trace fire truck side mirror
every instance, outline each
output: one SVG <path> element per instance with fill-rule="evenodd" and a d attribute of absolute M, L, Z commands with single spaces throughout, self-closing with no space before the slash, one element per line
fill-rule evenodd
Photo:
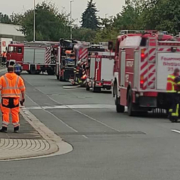
<path fill-rule="evenodd" d="M 108 50 L 113 50 L 113 43 L 114 42 L 110 41 L 108 43 Z"/>

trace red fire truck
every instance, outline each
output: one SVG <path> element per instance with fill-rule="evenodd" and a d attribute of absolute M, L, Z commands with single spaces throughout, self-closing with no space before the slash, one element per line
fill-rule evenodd
<path fill-rule="evenodd" d="M 102 90 L 100 89 L 104 89 L 111 90 L 111 86 L 113 78 L 113 74 L 114 58 L 114 52 L 108 51 L 108 43 L 106 43 L 106 46 L 104 46 L 100 44 L 94 45 L 90 45 L 92 46 L 88 48 L 89 56 L 87 60 L 86 75 L 87 75 L 86 90 L 89 90 L 91 87 L 93 92 L 98 92 Z"/>
<path fill-rule="evenodd" d="M 21 64 L 22 68 L 23 71 L 27 71 L 30 74 L 38 74 L 42 71 L 43 72 L 47 71 L 48 75 L 54 75 L 56 62 L 57 56 L 57 50 L 59 43 L 60 42 L 26 42 L 28 43 L 20 44 L 22 43 L 16 44 L 11 44 L 8 46 L 7 61 L 14 60 L 16 60 L 17 63 Z"/>
<path fill-rule="evenodd" d="M 120 36 L 118 36 L 116 45 L 115 58 L 114 72 L 113 89 L 113 95 L 115 98 L 115 103 L 117 112 L 124 112 L 126 105 L 128 108 L 128 114 L 131 116 L 139 112 L 146 112 L 150 110 L 158 108 L 163 109 L 168 109 L 168 105 L 166 89 L 166 83 L 168 74 L 172 74 L 175 67 L 180 67 L 180 41 L 175 41 L 173 36 L 157 32 L 158 31 L 136 31 L 132 32 L 128 31 L 122 31 Z"/>
<path fill-rule="evenodd" d="M 56 63 L 56 68 L 55 70 L 57 79 L 61 81 L 69 81 L 69 80 L 74 78 L 75 59 L 74 45 L 78 42 L 74 40 L 67 40 L 61 39 L 60 42 L 60 46 L 58 48 L 58 57 Z"/>

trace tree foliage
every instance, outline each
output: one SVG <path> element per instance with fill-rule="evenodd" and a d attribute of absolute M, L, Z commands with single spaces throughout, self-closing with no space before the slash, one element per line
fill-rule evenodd
<path fill-rule="evenodd" d="M 0 11 L 0 23 L 2 23 L 11 24 L 12 22 L 10 18 L 7 14 L 2 14 Z"/>
<path fill-rule="evenodd" d="M 88 0 L 87 8 L 85 10 L 82 15 L 82 27 L 73 27 L 73 35 L 74 39 L 85 41 L 95 42 L 112 40 L 116 38 L 119 33 L 119 31 L 125 29 L 132 30 L 136 29 L 137 30 L 146 29 L 167 31 L 176 35 L 180 30 L 180 0 L 126 0 L 125 6 L 122 9 L 116 16 L 108 18 L 97 17 L 97 11 L 96 5 L 92 0 Z M 62 38 L 70 38 L 70 25 L 73 23 L 68 21 L 68 14 L 63 13 L 59 13 L 58 9 L 55 8 L 55 5 L 44 3 L 36 5 L 36 40 L 47 40 L 56 41 Z M 27 40 L 33 40 L 33 10 L 29 10 L 22 14 L 12 14 L 11 16 L 0 14 L 0 22 L 7 23 L 18 24 L 22 26 L 21 30 L 26 36 Z"/>
<path fill-rule="evenodd" d="M 83 28 L 75 27 L 73 30 L 73 38 L 80 41 L 93 42 L 94 40 L 95 35 L 96 37 L 96 31 L 92 30 L 93 29 Z"/>
<path fill-rule="evenodd" d="M 36 33 L 36 40 L 53 41 L 57 41 L 61 38 L 68 38 L 69 36 L 69 28 L 68 15 L 64 14 L 60 14 L 53 4 L 50 3 L 48 4 L 44 2 L 41 4 L 37 4 L 36 9 L 35 7 Z M 34 22 L 34 10 L 29 10 L 22 14 L 17 14 L 13 16 L 13 21 L 14 21 L 22 26 L 21 31 L 25 34 L 26 38 L 29 42 L 33 40 L 33 36 L 34 30 L 33 32 Z"/>
<path fill-rule="evenodd" d="M 88 28 L 94 30 L 98 29 L 98 23 L 99 25 L 98 19 L 96 13 L 98 12 L 96 8 L 96 4 L 92 1 L 94 0 L 90 0 L 89 2 L 88 0 L 88 4 L 86 10 L 83 12 L 82 17 L 82 27 L 84 28 Z"/>

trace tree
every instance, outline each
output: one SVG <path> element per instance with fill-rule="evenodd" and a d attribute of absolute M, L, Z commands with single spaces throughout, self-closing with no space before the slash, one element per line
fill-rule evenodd
<path fill-rule="evenodd" d="M 116 27 L 117 30 L 127 29 L 130 30 L 139 29 L 141 28 L 140 21 L 140 16 L 142 11 L 143 11 L 141 6 L 142 0 L 126 0 L 126 4 L 123 8 L 122 12 L 116 15 L 116 18 L 115 16 L 113 26 Z"/>
<path fill-rule="evenodd" d="M 94 38 L 96 35 L 96 31 L 86 28 L 82 28 L 76 27 L 73 29 L 73 38 L 80 41 L 93 42 Z"/>
<path fill-rule="evenodd" d="M 180 15 L 179 11 L 180 7 L 180 0 L 148 0 L 146 3 L 145 1 L 143 5 L 144 7 L 144 11 L 142 14 L 142 22 L 144 22 L 144 27 L 146 28 L 150 28 L 159 30 L 163 30 L 168 31 L 175 34 L 179 32 L 180 28 Z"/>
<path fill-rule="evenodd" d="M 57 41 L 61 38 L 65 38 L 69 37 L 69 28 L 68 15 L 62 13 L 60 14 L 53 4 L 49 3 L 50 4 L 46 4 L 44 1 L 42 4 L 38 4 L 36 7 L 35 11 L 36 15 L 36 40 L 43 41 Z M 33 40 L 33 36 L 34 16 L 34 12 L 33 10 L 29 10 L 22 14 L 17 14 L 12 16 L 13 21 L 22 26 L 21 31 L 25 34 L 26 38 L 29 42 Z"/>
<path fill-rule="evenodd" d="M 0 23 L 12 24 L 10 23 L 12 23 L 10 17 L 6 14 L 2 14 L 0 11 Z"/>
<path fill-rule="evenodd" d="M 86 9 L 82 15 L 82 21 L 81 21 L 83 29 L 84 28 L 88 28 L 94 30 L 98 29 L 98 23 L 99 25 L 98 19 L 96 13 L 98 12 L 96 8 L 96 4 L 92 2 L 94 1 L 93 0 L 89 0 L 91 1 L 88 1 L 88 4 Z"/>

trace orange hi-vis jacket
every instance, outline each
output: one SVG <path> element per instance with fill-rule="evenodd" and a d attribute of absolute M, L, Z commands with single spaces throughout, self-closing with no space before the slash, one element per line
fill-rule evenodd
<path fill-rule="evenodd" d="M 166 90 L 168 93 L 175 93 L 176 91 L 176 84 L 175 80 L 176 76 L 173 74 L 169 74 L 171 75 L 168 75 L 167 79 L 167 83 Z"/>
<path fill-rule="evenodd" d="M 1 76 L 0 80 L 0 84 L 1 96 L 4 97 L 20 98 L 21 96 L 21 92 L 24 91 L 25 91 L 25 87 L 23 79 L 19 76 L 14 73 L 6 73 L 5 75 Z"/>

